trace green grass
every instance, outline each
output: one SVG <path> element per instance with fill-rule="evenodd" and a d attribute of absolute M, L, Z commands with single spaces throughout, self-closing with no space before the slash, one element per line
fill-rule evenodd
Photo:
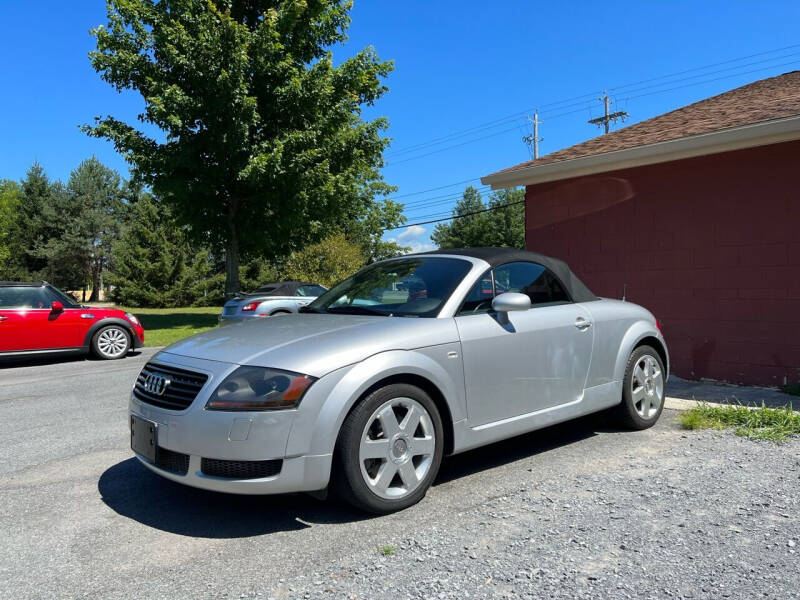
<path fill-rule="evenodd" d="M 780 388 L 782 392 L 791 395 L 796 396 L 800 396 L 800 384 L 788 384 L 790 385 L 785 385 Z"/>
<path fill-rule="evenodd" d="M 781 443 L 786 441 L 789 437 L 800 435 L 800 412 L 793 412 L 790 406 L 779 408 L 751 408 L 740 406 L 702 404 L 682 413 L 680 418 L 682 426 L 686 429 L 723 429 L 732 428 L 737 435 L 753 439 L 761 439 Z"/>
<path fill-rule="evenodd" d="M 378 548 L 379 553 L 384 556 L 390 556 L 395 555 L 397 550 L 394 546 L 390 545 L 385 545 Z"/>
<path fill-rule="evenodd" d="M 211 329 L 218 325 L 217 316 L 221 313 L 221 308 L 215 307 L 189 307 L 185 308 L 161 309 L 137 308 L 122 308 L 137 316 L 145 329 L 145 342 L 147 346 L 164 346 L 194 334 Z"/>

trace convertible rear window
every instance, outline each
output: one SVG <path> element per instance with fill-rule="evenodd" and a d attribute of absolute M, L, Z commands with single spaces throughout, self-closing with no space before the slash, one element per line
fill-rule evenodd
<path fill-rule="evenodd" d="M 462 259 L 431 257 L 409 257 L 370 265 L 336 286 L 312 302 L 304 311 L 392 316 L 421 317 L 435 317 L 471 267 L 471 263 Z"/>

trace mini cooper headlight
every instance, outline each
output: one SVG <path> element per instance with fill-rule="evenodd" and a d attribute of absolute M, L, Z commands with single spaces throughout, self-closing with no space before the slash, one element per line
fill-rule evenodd
<path fill-rule="evenodd" d="M 268 368 L 248 366 L 240 366 L 221 383 L 212 394 L 206 405 L 206 410 L 239 411 L 254 411 L 288 409 L 297 407 L 306 391 L 316 379 L 302 374 Z"/>
<path fill-rule="evenodd" d="M 137 317 L 131 313 L 127 312 L 126 311 L 125 316 L 132 324 L 139 325 L 140 323 Z"/>

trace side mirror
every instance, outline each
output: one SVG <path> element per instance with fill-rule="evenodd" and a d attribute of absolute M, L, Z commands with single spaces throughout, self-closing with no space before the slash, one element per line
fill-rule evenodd
<path fill-rule="evenodd" d="M 505 313 L 515 311 L 524 311 L 531 308 L 531 303 L 530 298 L 526 294 L 510 292 L 498 294 L 492 301 L 492 309 L 500 313 Z"/>
<path fill-rule="evenodd" d="M 51 311 L 55 313 L 59 313 L 64 311 L 63 303 L 58 301 L 54 301 L 51 306 Z"/>

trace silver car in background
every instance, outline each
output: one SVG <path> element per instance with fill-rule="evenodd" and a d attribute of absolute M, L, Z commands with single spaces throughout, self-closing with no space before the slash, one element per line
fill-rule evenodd
<path fill-rule="evenodd" d="M 284 281 L 263 285 L 251 293 L 239 294 L 225 303 L 219 318 L 221 324 L 240 321 L 249 319 L 298 313 L 299 308 L 308 304 L 321 294 L 327 291 L 325 287 L 315 283 L 295 281 Z"/>
<path fill-rule="evenodd" d="M 180 483 L 216 491 L 249 494 L 331 490 L 361 509 L 379 514 L 406 508 L 423 498 L 436 475 L 443 457 L 609 408 L 622 425 L 636 430 L 654 426 L 662 411 L 669 364 L 666 343 L 654 315 L 636 304 L 596 297 L 562 261 L 531 252 L 496 248 L 477 248 L 410 255 L 371 264 L 301 309 L 302 314 L 229 325 L 179 341 L 156 354 L 139 373 L 129 404 L 132 447 L 139 460 L 155 473 Z"/>

